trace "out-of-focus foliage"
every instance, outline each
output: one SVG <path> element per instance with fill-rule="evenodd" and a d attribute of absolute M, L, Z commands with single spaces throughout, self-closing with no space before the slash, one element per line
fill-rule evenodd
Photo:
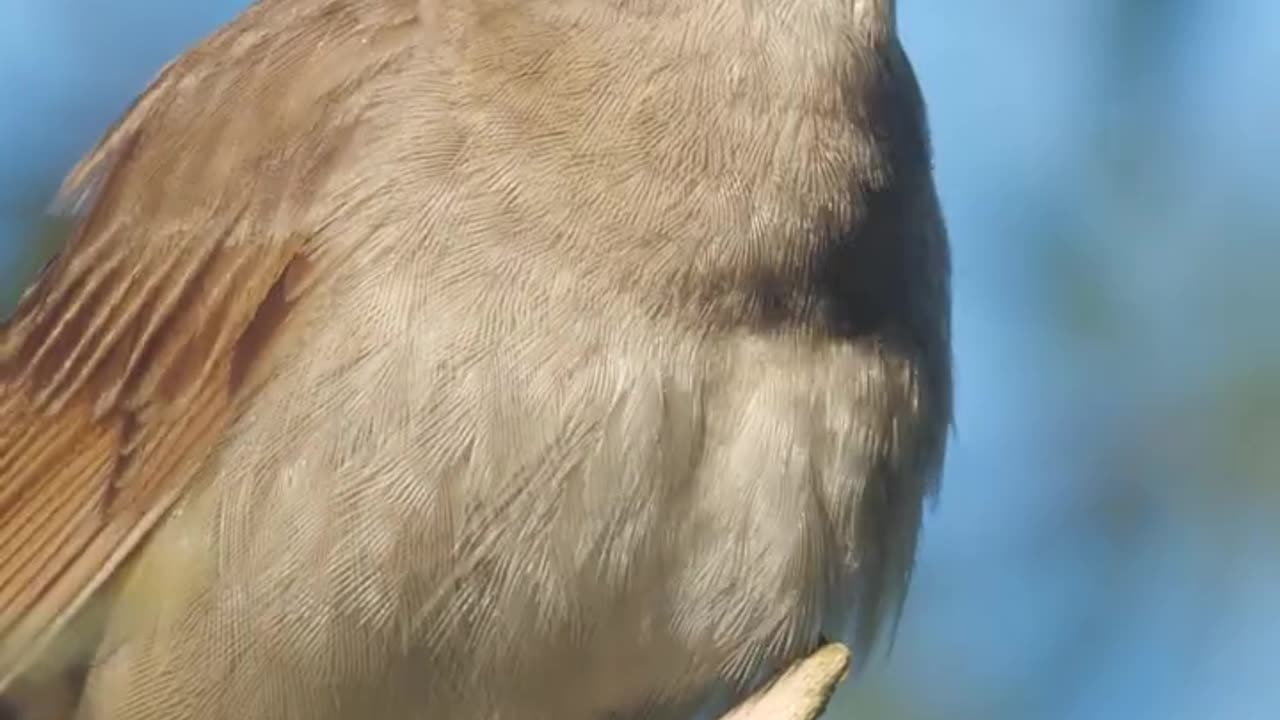
<path fill-rule="evenodd" d="M 861 681 L 841 694 L 832 717 L 925 720 L 1141 717 L 1242 720 L 1280 718 L 1280 242 L 1280 91 L 1280 5 L 1269 0 L 1032 0 L 1028 2 L 900 0 L 903 31 L 931 104 L 940 188 L 954 239 L 959 419 L 940 505 L 930 520 L 913 591 L 891 658 L 865 658 Z M 0 129 L 0 302 L 10 302 L 60 235 L 38 222 L 36 211 L 72 162 L 170 54 L 236 10 L 243 0 L 172 3 L 165 0 L 4 0 L 0 8 Z"/>

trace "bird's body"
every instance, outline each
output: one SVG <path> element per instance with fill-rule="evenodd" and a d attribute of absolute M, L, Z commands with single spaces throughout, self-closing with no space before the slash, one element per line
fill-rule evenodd
<path fill-rule="evenodd" d="M 80 718 L 505 718 L 588 720 L 682 717 L 723 687 L 736 694 L 846 625 L 865 646 L 906 587 L 924 499 L 940 465 L 950 409 L 947 255 L 915 80 L 893 34 L 866 22 L 873 0 L 539 0 L 265 0 L 168 69 L 71 179 L 84 219 L 80 232 L 30 291 L 0 341 L 0 528 L 39 512 L 58 521 L 0 533 L 0 675 L 13 675 L 87 624 L 92 665 Z"/>

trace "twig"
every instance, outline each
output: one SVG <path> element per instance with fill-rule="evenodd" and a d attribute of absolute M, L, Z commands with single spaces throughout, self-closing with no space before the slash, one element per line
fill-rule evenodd
<path fill-rule="evenodd" d="M 851 660 L 850 651 L 842 644 L 832 643 L 820 647 L 810 655 L 798 661 L 771 683 L 758 691 L 721 718 L 721 720 L 815 720 L 825 711 L 827 703 L 846 674 Z"/>

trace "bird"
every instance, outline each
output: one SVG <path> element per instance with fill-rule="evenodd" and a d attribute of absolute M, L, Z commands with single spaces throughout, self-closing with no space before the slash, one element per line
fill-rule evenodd
<path fill-rule="evenodd" d="M 950 260 L 923 95 L 900 38 L 892 0 L 260 0 L 167 65 L 68 176 L 53 209 L 73 230 L 0 328 L 0 690 L 73 687 L 65 712 L 81 720 L 271 718 L 619 720 L 682 718 L 743 696 L 825 638 L 846 638 L 861 658 L 893 631 L 909 583 L 923 515 L 936 495 L 953 417 Z"/>

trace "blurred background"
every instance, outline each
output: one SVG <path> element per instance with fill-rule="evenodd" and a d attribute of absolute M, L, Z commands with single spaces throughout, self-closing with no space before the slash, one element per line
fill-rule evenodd
<path fill-rule="evenodd" d="M 866 662 L 861 682 L 842 691 L 831 718 L 1034 720 L 1126 718 L 1264 720 L 1280 718 L 1280 88 L 1280 3 L 1268 0 L 901 0 L 900 23 L 931 106 L 939 183 L 953 238 L 959 421 L 940 502 L 928 521 L 918 572 L 893 654 Z M 242 8 L 246 0 L 0 0 L 0 306 L 6 309 L 58 242 L 40 216 L 61 177 L 165 61 Z"/>

